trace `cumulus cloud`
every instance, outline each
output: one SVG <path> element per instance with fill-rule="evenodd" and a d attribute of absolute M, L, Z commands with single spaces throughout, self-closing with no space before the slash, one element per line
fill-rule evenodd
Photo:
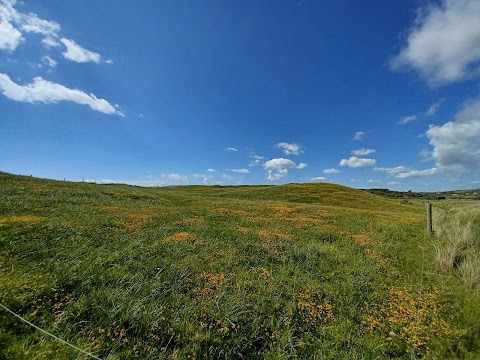
<path fill-rule="evenodd" d="M 89 62 L 100 63 L 101 59 L 100 54 L 93 52 L 87 50 L 77 44 L 73 40 L 62 38 L 60 41 L 65 45 L 66 51 L 62 54 L 65 58 L 75 62 L 82 63 Z"/>
<path fill-rule="evenodd" d="M 24 39 L 22 36 L 21 32 L 14 27 L 9 22 L 5 21 L 0 21 L 0 50 L 14 51 L 17 47 Z"/>
<path fill-rule="evenodd" d="M 419 155 L 422 161 L 432 161 L 433 159 L 432 155 L 432 151 L 427 149 L 422 149 L 419 153 Z"/>
<path fill-rule="evenodd" d="M 250 173 L 250 170 L 243 168 L 239 168 L 241 169 L 228 169 L 229 171 L 237 173 L 241 173 L 245 174 L 246 173 Z"/>
<path fill-rule="evenodd" d="M 430 144 L 433 148 L 431 155 L 441 170 L 459 172 L 480 172 L 480 98 L 466 103 L 462 108 L 455 116 L 454 120 L 441 125 L 431 125 L 426 133 Z"/>
<path fill-rule="evenodd" d="M 355 168 L 359 167 L 370 166 L 374 165 L 377 161 L 375 159 L 363 158 L 359 158 L 355 156 L 353 156 L 348 159 L 343 159 L 339 162 L 341 166 L 346 166 Z"/>
<path fill-rule="evenodd" d="M 308 165 L 304 163 L 301 163 L 299 164 L 294 168 L 299 169 L 303 169 L 307 167 Z"/>
<path fill-rule="evenodd" d="M 354 135 L 353 139 L 354 141 L 363 140 L 365 138 L 366 134 L 365 132 L 361 131 L 357 131 Z"/>
<path fill-rule="evenodd" d="M 299 155 L 299 154 L 304 152 L 301 148 L 301 146 L 297 144 L 291 143 L 292 144 L 283 142 L 281 143 L 279 143 L 275 144 L 275 147 L 280 149 L 287 155 Z"/>
<path fill-rule="evenodd" d="M 238 149 L 231 147 L 228 147 L 224 150 L 228 151 L 233 152 L 238 152 Z"/>
<path fill-rule="evenodd" d="M 75 89 L 70 89 L 60 84 L 51 82 L 39 77 L 35 77 L 32 83 L 25 85 L 20 85 L 12 81 L 7 74 L 0 73 L 0 91 L 9 99 L 22 102 L 33 103 L 57 103 L 61 101 L 68 101 L 83 105 L 87 105 L 92 109 L 110 115 L 114 114 L 123 116 L 123 113 L 119 111 L 106 100 L 97 98 L 93 93 L 88 94 L 82 91 Z"/>
<path fill-rule="evenodd" d="M 327 179 L 324 177 L 318 176 L 320 177 L 314 177 L 310 179 L 310 181 L 315 182 L 325 181 Z"/>
<path fill-rule="evenodd" d="M 206 171 L 211 172 L 216 172 L 216 170 L 212 168 L 210 168 Z"/>
<path fill-rule="evenodd" d="M 425 115 L 428 116 L 433 116 L 438 110 L 438 109 L 443 101 L 446 99 L 442 98 L 430 106 L 428 110 L 426 111 Z"/>
<path fill-rule="evenodd" d="M 330 169 L 325 169 L 324 168 L 323 173 L 328 174 L 336 174 L 341 173 L 341 171 L 334 168 L 328 168 Z"/>
<path fill-rule="evenodd" d="M 265 159 L 266 158 L 261 156 L 255 155 L 254 156 L 253 154 L 252 159 L 249 164 L 249 166 L 256 166 L 261 165 L 263 159 Z"/>
<path fill-rule="evenodd" d="M 439 85 L 451 83 L 471 77 L 480 75 L 480 20 L 480 0 L 444 0 L 437 4 L 430 4 L 419 11 L 419 15 L 409 32 L 404 46 L 391 63 L 393 69 L 408 68 L 415 70 L 431 85 Z"/>
<path fill-rule="evenodd" d="M 358 149 L 351 152 L 352 155 L 359 156 L 365 156 L 374 153 L 376 153 L 376 150 L 374 149 L 370 149 L 360 148 L 362 149 Z"/>
<path fill-rule="evenodd" d="M 291 168 L 296 166 L 296 164 L 292 161 L 288 159 L 282 158 L 275 158 L 266 162 L 264 165 L 265 168 L 280 169 L 286 169 Z"/>
<path fill-rule="evenodd" d="M 404 125 L 411 122 L 416 120 L 417 119 L 417 115 L 409 115 L 411 116 L 406 116 L 401 119 L 401 120 L 397 122 L 397 124 L 402 125 Z"/>
<path fill-rule="evenodd" d="M 267 179 L 271 181 L 276 181 L 281 179 L 287 175 L 289 169 L 296 167 L 296 163 L 288 159 L 282 158 L 275 158 L 265 162 L 264 167 L 267 172 Z"/>

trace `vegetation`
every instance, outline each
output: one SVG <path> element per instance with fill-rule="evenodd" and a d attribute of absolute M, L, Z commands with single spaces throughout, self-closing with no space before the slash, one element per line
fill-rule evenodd
<path fill-rule="evenodd" d="M 480 200 L 480 189 L 461 190 L 438 192 L 423 192 L 401 191 L 394 191 L 387 189 L 367 189 L 366 191 L 374 194 L 392 198 L 418 199 L 433 200 Z"/>
<path fill-rule="evenodd" d="M 467 203 L 463 202 L 448 202 L 448 203 L 436 208 L 434 212 L 434 217 L 435 235 L 439 240 L 436 246 L 436 264 L 439 271 L 443 273 L 460 276 L 467 287 L 475 288 L 480 286 L 480 204 L 476 202 Z"/>
<path fill-rule="evenodd" d="M 426 238 L 424 208 L 420 202 L 404 203 L 362 191 L 331 184 L 293 184 L 281 186 L 206 187 L 198 186 L 158 188 L 61 182 L 0 173 L 0 302 L 26 319 L 61 338 L 102 358 L 117 359 L 252 358 L 387 359 L 422 358 L 478 358 L 480 354 L 478 286 L 464 286 L 455 270 L 438 271 L 436 247 L 441 240 Z M 8 313 L 0 310 L 0 359 L 54 359 L 83 358 L 80 353 L 30 327 Z"/>

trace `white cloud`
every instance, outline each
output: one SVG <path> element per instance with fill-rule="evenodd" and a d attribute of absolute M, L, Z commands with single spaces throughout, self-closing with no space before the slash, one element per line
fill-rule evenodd
<path fill-rule="evenodd" d="M 108 59 L 104 62 L 107 64 L 112 64 L 115 62 L 111 59 Z"/>
<path fill-rule="evenodd" d="M 36 14 L 31 13 L 27 14 L 21 14 L 21 23 L 22 21 L 21 29 L 26 32 L 30 32 L 40 34 L 48 37 L 55 36 L 60 30 L 60 25 L 53 21 L 49 21 L 39 18 Z"/>
<path fill-rule="evenodd" d="M 328 168 L 330 169 L 325 169 L 324 168 L 323 173 L 328 174 L 336 174 L 341 173 L 341 171 L 334 168 Z"/>
<path fill-rule="evenodd" d="M 296 166 L 296 164 L 292 161 L 288 159 L 282 158 L 275 158 L 266 162 L 264 165 L 265 168 L 276 169 L 286 169 L 291 168 Z"/>
<path fill-rule="evenodd" d="M 460 111 L 455 116 L 454 120 L 441 125 L 431 125 L 425 135 L 429 138 L 429 143 L 433 147 L 432 156 L 441 170 L 459 172 L 480 172 L 480 98 L 466 103 Z"/>
<path fill-rule="evenodd" d="M 363 140 L 365 138 L 366 134 L 366 133 L 362 131 L 359 131 L 354 134 L 353 140 L 357 141 L 358 140 Z"/>
<path fill-rule="evenodd" d="M 228 169 L 229 171 L 237 173 L 250 173 L 250 170 L 243 168 L 239 168 L 241 169 Z"/>
<path fill-rule="evenodd" d="M 288 159 L 282 158 L 275 158 L 265 162 L 264 167 L 267 172 L 267 180 L 273 181 L 280 180 L 288 174 L 288 169 L 296 167 L 296 163 Z"/>
<path fill-rule="evenodd" d="M 416 120 L 417 119 L 417 115 L 409 115 L 411 116 L 406 116 L 401 119 L 401 120 L 397 122 L 397 124 L 402 125 L 404 125 L 411 122 Z"/>
<path fill-rule="evenodd" d="M 16 2 L 16 0 L 1 0 L 0 3 L 0 19 L 8 21 L 11 21 L 18 17 L 18 13 L 17 12 L 13 7 L 13 6 Z"/>
<path fill-rule="evenodd" d="M 433 160 L 432 153 L 433 152 L 427 149 L 422 149 L 419 154 L 419 157 L 420 155 L 422 161 L 429 161 Z"/>
<path fill-rule="evenodd" d="M 287 170 L 283 170 L 277 171 L 268 170 L 268 172 L 267 179 L 271 181 L 277 181 L 281 179 L 286 176 L 288 172 Z"/>
<path fill-rule="evenodd" d="M 391 64 L 394 69 L 406 67 L 416 70 L 430 85 L 438 85 L 450 83 L 471 77 L 480 75 L 479 63 L 480 59 L 480 0 L 444 0 L 437 4 L 431 4 L 420 10 L 416 22 L 409 31 L 408 37 L 405 45 L 398 55 L 392 60 Z"/>
<path fill-rule="evenodd" d="M 421 177 L 437 174 L 438 170 L 437 168 L 430 168 L 432 169 L 420 170 L 411 170 L 397 174 L 396 177 L 399 178 Z"/>
<path fill-rule="evenodd" d="M 60 25 L 54 21 L 50 21 L 40 18 L 37 14 L 20 12 L 15 9 L 16 0 L 0 0 L 0 50 L 14 51 L 25 38 L 21 36 L 30 33 L 42 35 L 42 44 L 47 48 L 51 48 L 61 46 L 61 41 L 67 49 L 62 55 L 67 59 L 79 62 L 93 61 L 97 63 L 101 61 L 101 55 L 82 48 L 72 40 L 63 38 L 59 40 Z M 109 114 L 124 115 L 117 105 L 113 106 L 104 99 L 99 99 L 93 94 L 88 94 L 80 90 L 66 88 L 65 86 L 47 81 L 39 77 L 34 78 L 33 83 L 26 85 L 19 85 L 13 82 L 7 74 L 0 74 L 0 89 L 6 97 L 14 100 L 32 103 L 56 103 L 62 101 L 69 101 L 90 106 L 94 110 Z M 42 57 L 41 63 L 35 64 L 30 63 L 36 70 L 46 65 L 51 69 L 55 68 L 58 62 L 51 57 L 47 55 Z"/>
<path fill-rule="evenodd" d="M 16 0 L 0 0 L 0 21 L 8 23 L 11 25 L 14 24 L 23 32 L 40 34 L 46 37 L 52 38 L 57 36 L 57 34 L 60 30 L 60 25 L 54 21 L 50 21 L 39 18 L 36 14 L 32 13 L 25 14 L 17 11 L 14 7 Z"/>
<path fill-rule="evenodd" d="M 229 174 L 222 174 L 222 177 L 229 180 L 233 179 L 233 176 Z"/>
<path fill-rule="evenodd" d="M 66 46 L 66 51 L 61 54 L 67 59 L 75 62 L 82 63 L 89 62 L 100 63 L 101 59 L 100 54 L 93 52 L 87 50 L 77 44 L 73 40 L 62 38 L 60 41 Z"/>
<path fill-rule="evenodd" d="M 374 149 L 370 149 L 360 148 L 362 149 L 355 150 L 350 153 L 356 156 L 365 156 L 374 153 L 376 153 L 376 150 Z"/>
<path fill-rule="evenodd" d="M 237 149 L 232 147 L 228 147 L 224 150 L 232 152 L 236 152 L 239 150 Z"/>
<path fill-rule="evenodd" d="M 261 165 L 262 160 L 266 158 L 261 156 L 255 155 L 252 156 L 253 160 L 250 161 L 249 166 L 254 166 Z"/>
<path fill-rule="evenodd" d="M 389 182 L 388 185 L 400 185 L 400 183 L 398 182 Z"/>
<path fill-rule="evenodd" d="M 47 48 L 49 48 L 61 46 L 60 43 L 51 37 L 44 37 L 41 42 Z"/>
<path fill-rule="evenodd" d="M 368 182 L 366 183 L 381 183 L 381 181 L 376 180 L 372 180 L 370 179 L 366 181 Z"/>
<path fill-rule="evenodd" d="M 355 168 L 359 167 L 370 166 L 374 165 L 376 163 L 376 159 L 361 158 L 355 157 L 357 156 L 353 156 L 348 159 L 343 159 L 339 162 L 341 166 L 346 166 Z"/>
<path fill-rule="evenodd" d="M 162 178 L 165 178 L 169 180 L 176 181 L 180 181 L 184 182 L 188 180 L 188 177 L 177 173 L 171 173 L 169 174 L 161 174 Z"/>
<path fill-rule="evenodd" d="M 9 22 L 1 20 L 0 23 L 0 50 L 14 51 L 17 47 L 24 39 L 22 36 L 21 32 L 14 27 Z"/>
<path fill-rule="evenodd" d="M 195 178 L 201 178 L 203 184 L 207 185 L 209 184 L 209 180 L 213 177 L 212 176 L 201 174 L 193 174 L 192 177 Z"/>
<path fill-rule="evenodd" d="M 404 166 L 400 166 L 391 168 L 379 167 L 374 167 L 374 171 L 379 171 L 387 173 L 389 175 L 390 175 L 394 176 L 400 174 L 398 173 L 402 173 L 410 171 L 411 169 Z"/>
<path fill-rule="evenodd" d="M 299 164 L 294 168 L 299 169 L 303 169 L 307 167 L 308 165 L 305 163 L 301 163 Z"/>
<path fill-rule="evenodd" d="M 210 168 L 206 171 L 211 172 L 216 172 L 216 170 L 212 168 Z"/>
<path fill-rule="evenodd" d="M 433 168 L 424 170 L 416 170 L 403 166 L 400 166 L 391 168 L 375 167 L 373 171 L 379 171 L 387 173 L 389 175 L 394 176 L 398 178 L 422 177 L 436 174 L 438 171 L 437 167 Z"/>
<path fill-rule="evenodd" d="M 44 56 L 43 58 L 42 56 L 42 63 L 50 67 L 51 68 L 55 68 L 57 65 L 57 61 L 48 56 Z"/>
<path fill-rule="evenodd" d="M 305 151 L 301 150 L 301 146 L 293 143 L 292 144 L 283 142 L 281 143 L 277 143 L 275 146 L 275 147 L 280 149 L 287 155 L 299 155 L 299 154 L 304 152 Z"/>
<path fill-rule="evenodd" d="M 123 113 L 119 111 L 106 100 L 97 98 L 94 94 L 88 94 L 82 91 L 75 89 L 70 89 L 62 85 L 45 80 L 40 77 L 34 77 L 32 84 L 23 85 L 19 85 L 12 81 L 7 74 L 0 73 L 0 91 L 9 99 L 22 102 L 33 103 L 57 103 L 61 101 L 70 101 L 78 104 L 87 105 L 92 109 L 109 115 L 114 114 L 123 116 Z"/>
<path fill-rule="evenodd" d="M 325 181 L 327 179 L 324 177 L 318 176 L 320 177 L 314 177 L 310 179 L 310 181 L 315 182 Z"/>
<path fill-rule="evenodd" d="M 428 116 L 433 116 L 438 110 L 438 109 L 443 101 L 446 99 L 442 98 L 430 106 L 428 110 L 426 111 L 425 115 Z"/>

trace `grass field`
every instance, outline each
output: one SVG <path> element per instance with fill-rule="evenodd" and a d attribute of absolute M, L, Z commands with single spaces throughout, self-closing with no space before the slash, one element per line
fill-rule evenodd
<path fill-rule="evenodd" d="M 85 350 L 105 359 L 213 358 L 247 359 L 333 359 L 480 358 L 480 301 L 478 283 L 464 283 L 459 269 L 439 269 L 438 250 L 449 243 L 445 234 L 433 239 L 426 238 L 424 204 L 420 202 L 406 203 L 338 185 L 324 184 L 294 184 L 279 186 L 204 187 L 196 186 L 157 188 L 60 182 L 0 173 L 0 302 L 36 325 Z M 73 359 L 86 357 L 77 351 L 43 334 L 0 309 L 0 359 Z M 471 201 L 474 238 L 478 247 L 479 206 Z M 452 208 L 466 204 L 443 202 Z"/>

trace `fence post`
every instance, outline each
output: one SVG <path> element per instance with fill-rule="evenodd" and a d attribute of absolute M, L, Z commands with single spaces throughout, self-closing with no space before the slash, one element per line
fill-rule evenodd
<path fill-rule="evenodd" d="M 433 230 L 432 215 L 432 204 L 429 202 L 427 202 L 427 233 L 430 238 L 433 234 Z"/>

